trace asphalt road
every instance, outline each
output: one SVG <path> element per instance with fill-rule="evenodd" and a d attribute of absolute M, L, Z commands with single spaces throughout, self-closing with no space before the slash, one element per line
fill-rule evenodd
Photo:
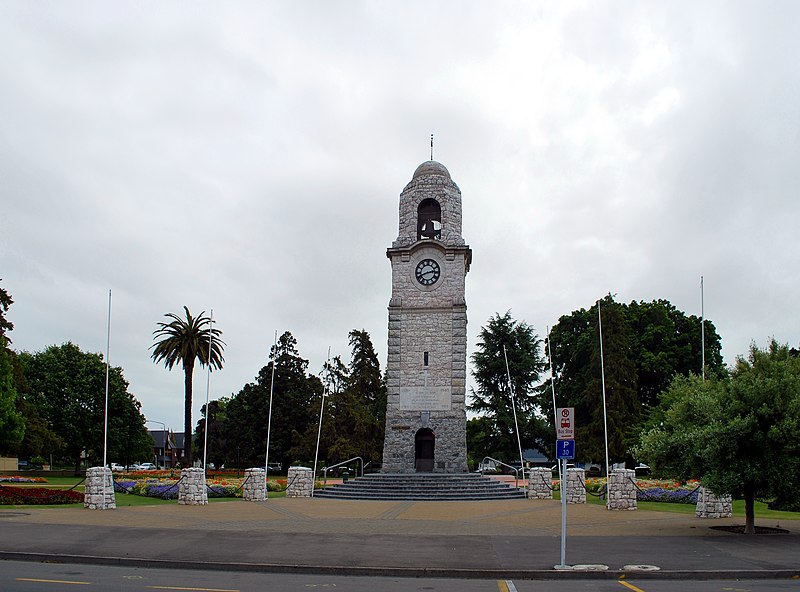
<path fill-rule="evenodd" d="M 634 578 L 622 580 L 574 580 L 564 581 L 536 580 L 424 578 L 370 577 L 299 574 L 238 573 L 197 570 L 131 568 L 127 567 L 0 561 L 0 589 L 4 592 L 74 592 L 78 590 L 112 590 L 116 592 L 146 592 L 154 590 L 176 590 L 206 592 L 311 592 L 316 591 L 379 592 L 404 592 L 415 591 L 438 592 L 664 592 L 670 591 L 715 592 L 775 592 L 800 590 L 800 580 L 638 580 Z"/>

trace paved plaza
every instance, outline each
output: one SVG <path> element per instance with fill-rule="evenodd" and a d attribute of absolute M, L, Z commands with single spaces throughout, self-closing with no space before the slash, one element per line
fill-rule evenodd
<path fill-rule="evenodd" d="M 553 566 L 560 562 L 561 503 L 550 500 L 523 500 L 476 502 L 351 501 L 277 498 L 262 502 L 222 501 L 203 506 L 162 505 L 127 507 L 95 512 L 81 508 L 0 510 L 0 558 L 165 566 L 191 566 L 215 569 L 413 575 L 453 575 L 465 577 L 555 577 Z M 743 536 L 712 529 L 711 525 L 742 524 L 742 518 L 705 520 L 684 514 L 643 510 L 613 512 L 595 504 L 568 506 L 567 564 L 600 564 L 608 566 L 607 577 L 614 577 L 626 566 L 658 566 L 658 577 L 773 577 L 800 576 L 800 521 L 757 520 L 759 526 L 779 526 L 790 534 Z"/>

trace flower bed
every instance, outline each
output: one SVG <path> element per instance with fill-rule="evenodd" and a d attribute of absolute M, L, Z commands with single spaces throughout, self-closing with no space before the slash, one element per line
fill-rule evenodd
<path fill-rule="evenodd" d="M 682 483 L 670 480 L 636 479 L 637 501 L 646 501 L 674 503 L 697 504 L 699 482 L 693 481 Z M 607 483 L 605 478 L 586 478 L 585 483 L 586 492 L 597 496 L 604 492 Z M 552 481 L 553 491 L 560 491 L 560 482 L 557 478 Z"/>
<path fill-rule="evenodd" d="M 31 477 L 9 476 L 0 476 L 0 482 L 23 483 L 47 483 L 47 479 L 40 477 Z"/>
<path fill-rule="evenodd" d="M 0 485 L 0 505 L 40 505 L 63 504 L 70 504 L 83 502 L 84 498 L 84 493 L 73 490 L 64 490 L 35 487 L 30 487 L 22 488 Z"/>
<path fill-rule="evenodd" d="M 114 481 L 116 492 L 166 499 L 178 499 L 178 485 L 179 479 L 159 478 L 153 476 L 153 472 L 149 472 L 140 478 L 131 478 L 140 475 L 128 474 L 126 478 Z M 224 478 L 207 480 L 207 496 L 212 497 L 223 497 L 238 498 L 242 497 L 244 478 Z M 283 491 L 286 487 L 286 479 L 268 480 L 268 491 Z"/>

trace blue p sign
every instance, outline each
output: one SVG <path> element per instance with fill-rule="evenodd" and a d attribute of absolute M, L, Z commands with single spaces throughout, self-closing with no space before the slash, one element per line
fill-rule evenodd
<path fill-rule="evenodd" d="M 557 459 L 574 459 L 575 445 L 575 440 L 558 440 L 556 444 Z"/>

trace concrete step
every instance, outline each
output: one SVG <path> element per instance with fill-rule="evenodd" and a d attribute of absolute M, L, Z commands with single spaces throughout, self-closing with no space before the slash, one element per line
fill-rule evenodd
<path fill-rule="evenodd" d="M 497 480 L 477 474 L 456 474 L 452 475 L 432 474 L 375 474 L 353 479 L 341 484 L 328 487 L 314 492 L 315 497 L 339 499 L 380 500 L 439 500 L 443 501 L 509 499 L 525 498 L 524 491 Z"/>

